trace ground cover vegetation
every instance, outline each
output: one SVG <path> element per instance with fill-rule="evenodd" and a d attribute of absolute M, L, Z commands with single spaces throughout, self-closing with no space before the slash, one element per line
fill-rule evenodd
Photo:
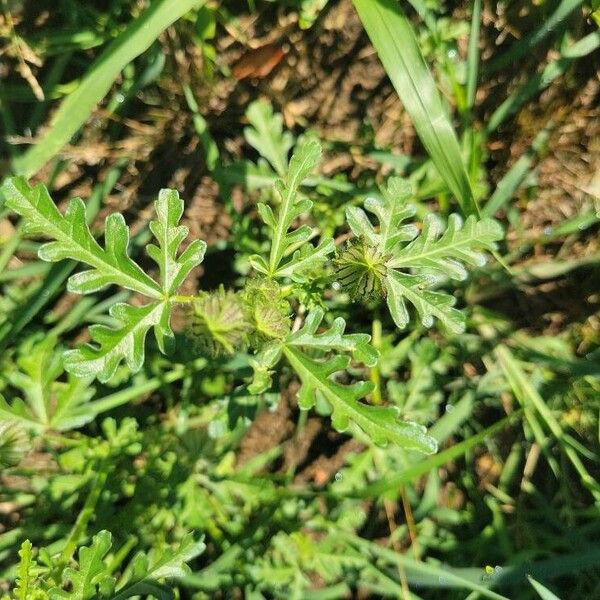
<path fill-rule="evenodd" d="M 350 598 L 600 598 L 600 246 L 600 72 L 598 3 L 569 0 L 451 2 L 439 0 L 107 0 L 100 2 L 2 0 L 0 19 L 0 550 L 0 598 L 10 600 L 157 598 L 339 599 Z"/>

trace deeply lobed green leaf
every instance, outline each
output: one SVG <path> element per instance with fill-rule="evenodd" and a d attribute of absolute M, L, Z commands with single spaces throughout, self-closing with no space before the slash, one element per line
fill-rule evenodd
<path fill-rule="evenodd" d="M 283 132 L 283 118 L 281 114 L 274 113 L 272 105 L 266 102 L 256 101 L 250 104 L 246 113 L 251 126 L 244 129 L 244 135 L 247 141 L 251 145 L 264 157 L 268 160 L 279 176 L 283 176 L 287 170 L 288 162 L 288 154 L 294 142 L 292 134 L 287 131 Z"/>
<path fill-rule="evenodd" d="M 337 319 L 329 330 L 317 335 L 318 327 L 323 317 L 322 310 L 316 310 L 308 315 L 304 328 L 290 335 L 283 345 L 283 353 L 302 381 L 302 386 L 298 400 L 300 407 L 306 410 L 314 406 L 318 395 L 324 398 L 332 408 L 332 425 L 341 432 L 357 427 L 369 436 L 376 444 L 385 445 L 390 442 L 405 448 L 417 450 L 426 453 L 433 453 L 438 448 L 435 440 L 426 434 L 425 428 L 415 423 L 402 421 L 395 407 L 372 406 L 360 401 L 375 388 L 371 382 L 362 381 L 348 385 L 336 382 L 333 376 L 349 367 L 350 355 L 339 355 L 322 360 L 308 355 L 304 349 L 329 351 L 334 350 L 346 352 L 369 365 L 374 365 L 378 357 L 377 351 L 369 345 L 370 336 L 363 334 L 344 334 L 345 324 L 343 319 Z"/>
<path fill-rule="evenodd" d="M 118 285 L 152 298 L 161 298 L 160 286 L 147 275 L 128 255 L 129 230 L 122 216 L 117 213 L 109 215 L 105 222 L 105 248 L 101 247 L 93 237 L 86 222 L 85 206 L 81 199 L 76 198 L 71 200 L 65 214 L 61 214 L 52 200 L 45 186 L 41 184 L 31 188 L 23 177 L 9 178 L 3 186 L 7 206 L 25 219 L 27 233 L 49 236 L 54 240 L 41 246 L 37 255 L 43 260 L 54 262 L 68 258 L 82 262 L 93 268 L 69 277 L 68 288 L 72 292 L 84 294 L 97 291 L 111 284 Z"/>
<path fill-rule="evenodd" d="M 137 307 L 122 303 L 111 306 L 110 314 L 120 324 L 115 328 L 95 324 L 89 328 L 91 338 L 97 345 L 86 344 L 74 350 L 70 350 L 65 353 L 65 365 L 68 371 L 80 377 L 97 376 L 100 381 L 105 382 L 111 378 L 123 359 L 132 372 L 137 372 L 143 365 L 145 353 L 145 339 L 149 328 L 154 327 L 157 340 L 172 336 L 169 324 L 169 306 L 159 301 L 141 307 Z"/>
<path fill-rule="evenodd" d="M 100 531 L 92 540 L 90 546 L 80 548 L 78 555 L 78 567 L 67 567 L 63 573 L 64 583 L 70 585 L 70 591 L 55 587 L 50 590 L 49 594 L 50 600 L 60 600 L 64 599 L 77 600 L 90 600 L 96 598 L 109 598 L 114 588 L 114 580 L 109 571 L 104 559 L 112 545 L 111 534 L 107 531 Z"/>
<path fill-rule="evenodd" d="M 422 232 L 415 240 L 397 251 L 387 265 L 391 268 L 414 268 L 459 280 L 466 280 L 468 273 L 464 264 L 480 267 L 484 265 L 486 260 L 485 254 L 481 250 L 493 251 L 497 240 L 501 239 L 503 234 L 502 229 L 498 222 L 488 218 L 480 220 L 473 216 L 468 217 L 464 224 L 457 214 L 451 214 L 445 232 L 443 223 L 434 215 L 428 215 L 424 221 Z"/>
<path fill-rule="evenodd" d="M 109 313 L 119 323 L 115 329 L 99 325 L 90 327 L 91 338 L 97 345 L 86 345 L 65 355 L 66 369 L 80 377 L 95 376 L 107 382 L 123 359 L 134 373 L 141 368 L 144 360 L 144 346 L 147 332 L 152 326 L 160 349 L 165 352 L 173 337 L 170 322 L 172 301 L 176 301 L 175 294 L 192 269 L 202 262 L 206 248 L 206 243 L 197 239 L 178 255 L 180 246 L 189 233 L 187 227 L 178 225 L 185 207 L 176 190 L 161 190 L 155 205 L 157 219 L 150 223 L 150 228 L 158 243 L 147 245 L 147 253 L 158 265 L 160 272 L 160 284 L 153 280 L 135 263 L 128 253 L 129 231 L 122 216 L 117 213 L 109 215 L 105 222 L 105 248 L 101 247 L 92 235 L 86 222 L 85 207 L 81 199 L 72 199 L 64 216 L 60 213 L 43 185 L 30 187 L 23 178 L 10 178 L 3 187 L 8 207 L 24 217 L 27 232 L 51 237 L 53 241 L 43 244 L 38 253 L 43 260 L 56 261 L 68 258 L 85 263 L 93 268 L 72 275 L 68 284 L 69 291 L 85 294 L 97 291 L 109 285 L 118 285 L 151 298 L 154 302 L 138 307 L 122 304 L 112 306 Z M 44 415 L 38 414 L 38 420 L 45 421 Z"/>
<path fill-rule="evenodd" d="M 304 281 L 306 273 L 320 267 L 334 247 L 333 240 L 325 239 L 316 247 L 306 243 L 313 237 L 313 229 L 306 224 L 290 231 L 293 222 L 312 208 L 312 201 L 299 197 L 298 193 L 301 182 L 316 168 L 321 156 L 321 147 L 316 141 L 310 140 L 299 144 L 290 161 L 286 179 L 278 179 L 274 186 L 282 200 L 275 214 L 265 203 L 259 203 L 258 211 L 263 221 L 271 231 L 271 248 L 268 260 L 256 255 L 251 257 L 251 264 L 258 272 L 274 278 L 287 277 L 299 282 Z"/>
<path fill-rule="evenodd" d="M 159 265 L 163 295 L 168 296 L 174 295 L 192 269 L 202 262 L 206 248 L 206 242 L 199 240 L 194 240 L 178 257 L 177 254 L 181 243 L 187 238 L 189 231 L 187 227 L 178 225 L 183 213 L 184 205 L 176 190 L 164 189 L 159 192 L 159 196 L 155 204 L 155 208 L 158 219 L 150 223 L 150 229 L 159 243 L 159 245 L 150 244 L 146 246 L 147 253 Z"/>
<path fill-rule="evenodd" d="M 378 252 L 370 255 L 380 257 L 380 265 L 373 265 L 372 270 L 382 275 L 387 304 L 395 324 L 400 328 L 405 328 L 410 321 L 407 303 L 414 305 L 423 326 L 430 327 L 437 318 L 447 329 L 455 333 L 463 332 L 465 325 L 465 318 L 462 312 L 454 308 L 455 300 L 450 294 L 430 289 L 446 277 L 463 281 L 468 275 L 465 265 L 482 266 L 486 258 L 484 251 L 494 251 L 495 242 L 503 237 L 502 227 L 494 220 L 489 218 L 479 219 L 471 215 L 465 222 L 456 214 L 450 215 L 446 227 L 436 215 L 428 215 L 423 222 L 421 233 L 414 223 L 404 223 L 415 215 L 415 208 L 408 203 L 411 193 L 407 183 L 398 178 L 391 178 L 379 198 L 367 198 L 364 208 L 375 216 L 379 226 L 375 228 L 365 211 L 357 207 L 349 207 L 346 212 L 349 225 L 354 234 Z"/>

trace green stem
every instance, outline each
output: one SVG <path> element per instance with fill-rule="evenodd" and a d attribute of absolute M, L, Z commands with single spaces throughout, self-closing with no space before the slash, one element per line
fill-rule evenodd
<path fill-rule="evenodd" d="M 173 303 L 179 303 L 181 304 L 190 303 L 194 302 L 198 297 L 197 296 L 185 295 L 174 295 L 169 298 L 169 301 Z"/>
<path fill-rule="evenodd" d="M 370 368 L 370 380 L 375 386 L 371 395 L 371 403 L 374 405 L 379 405 L 382 403 L 381 382 L 381 377 L 378 363 Z M 374 348 L 378 350 L 381 346 L 382 326 L 380 319 L 377 318 L 373 320 L 372 327 L 372 338 L 371 343 Z"/>

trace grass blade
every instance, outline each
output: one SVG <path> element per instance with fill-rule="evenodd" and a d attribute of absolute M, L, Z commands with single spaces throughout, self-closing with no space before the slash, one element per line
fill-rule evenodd
<path fill-rule="evenodd" d="M 94 63 L 78 86 L 63 102 L 56 112 L 44 137 L 23 154 L 12 160 L 12 169 L 15 174 L 29 178 L 58 153 L 70 140 L 85 122 L 96 106 L 108 92 L 113 82 L 124 67 L 148 48 L 162 31 L 192 8 L 200 4 L 203 0 L 180 0 L 176 2 L 169 0 L 157 0 L 138 18 L 132 21 L 123 33 L 110 44 Z"/>
<path fill-rule="evenodd" d="M 500 70 L 506 66 L 520 59 L 529 53 L 533 48 L 547 37 L 558 30 L 562 24 L 574 10 L 583 4 L 583 0 L 562 0 L 562 1 L 551 16 L 546 19 L 542 19 L 541 25 L 527 36 L 516 42 L 506 52 L 490 62 L 486 67 L 486 75 L 490 75 Z"/>
<path fill-rule="evenodd" d="M 600 30 L 589 34 L 564 50 L 559 58 L 547 64 L 543 71 L 530 78 L 521 88 L 511 95 L 494 111 L 487 124 L 486 131 L 488 135 L 496 130 L 506 119 L 519 110 L 522 105 L 546 88 L 558 77 L 564 73 L 574 60 L 587 56 L 600 46 Z"/>
<path fill-rule="evenodd" d="M 458 570 L 451 567 L 435 565 L 431 563 L 414 560 L 406 555 L 384 547 L 351 534 L 341 534 L 352 544 L 366 554 L 387 562 L 392 565 L 401 565 L 404 569 L 408 582 L 416 586 L 441 589 L 468 589 L 478 593 L 484 597 L 496 600 L 508 600 L 508 598 L 495 592 L 465 576 Z"/>
<path fill-rule="evenodd" d="M 553 593 L 547 588 L 541 584 L 528 574 L 527 578 L 530 583 L 536 591 L 542 600 L 560 600 L 560 598 Z"/>
<path fill-rule="evenodd" d="M 469 37 L 467 60 L 467 108 L 470 112 L 474 105 L 477 84 L 480 55 L 478 43 L 479 43 L 481 19 L 481 0 L 475 0 L 473 4 L 471 26 Z"/>
<path fill-rule="evenodd" d="M 560 424 L 539 393 L 532 384 L 530 379 L 512 354 L 507 346 L 499 345 L 494 352 L 506 379 L 511 387 L 516 398 L 526 411 L 532 408 L 537 412 L 552 434 L 556 438 L 565 454 L 580 477 L 582 485 L 588 489 L 596 501 L 600 502 L 600 485 L 589 473 L 573 446 L 566 441 L 564 432 Z"/>
<path fill-rule="evenodd" d="M 386 480 L 379 481 L 369 486 L 358 492 L 358 497 L 376 497 L 389 491 L 398 489 L 399 487 L 408 483 L 436 468 L 462 455 L 475 446 L 485 441 L 508 424 L 512 420 L 523 414 L 521 410 L 513 412 L 509 417 L 504 418 L 478 433 L 463 441 L 421 461 L 415 463 L 397 476 Z"/>
<path fill-rule="evenodd" d="M 392 83 L 409 115 L 422 142 L 445 182 L 458 201 L 464 214 L 477 214 L 478 211 L 464 164 L 458 141 L 432 76 L 419 48 L 415 35 L 408 20 L 394 0 L 353 0 L 355 7 Z"/>
<path fill-rule="evenodd" d="M 498 183 L 495 190 L 483 208 L 481 212 L 483 216 L 491 217 L 511 199 L 521 183 L 525 180 L 538 153 L 545 146 L 553 126 L 551 122 L 537 134 L 530 148 L 524 152 Z"/>

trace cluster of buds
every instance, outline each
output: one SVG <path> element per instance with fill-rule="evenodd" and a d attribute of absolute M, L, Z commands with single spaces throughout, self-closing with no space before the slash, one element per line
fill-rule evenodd
<path fill-rule="evenodd" d="M 290 330 L 290 310 L 288 302 L 284 299 L 278 284 L 270 279 L 257 278 L 249 281 L 244 290 L 237 292 L 225 291 L 223 287 L 216 291 L 200 293 L 192 305 L 188 329 L 188 335 L 193 341 L 197 352 L 215 357 L 232 354 L 248 347 L 258 349 L 270 340 L 283 338 Z"/>

